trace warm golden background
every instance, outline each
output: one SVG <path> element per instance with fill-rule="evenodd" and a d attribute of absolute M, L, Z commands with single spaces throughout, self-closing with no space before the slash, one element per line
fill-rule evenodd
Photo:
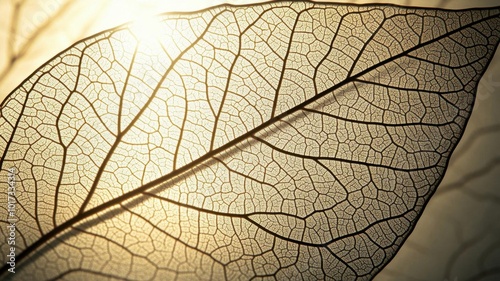
<path fill-rule="evenodd" d="M 445 178 L 426 208 L 414 231 L 393 261 L 374 280 L 444 280 L 453 281 L 476 280 L 500 280 L 500 184 L 500 148 L 500 52 L 497 53 L 480 84 L 475 107 L 463 138 L 453 156 Z M 0 0 L 0 101 L 40 65 L 62 50 L 78 40 L 103 30 L 137 18 L 169 11 L 181 11 L 196 10 L 223 3 L 219 0 L 202 1 L 198 0 L 133 0 L 129 1 L 111 0 L 102 1 L 66 0 Z M 415 1 L 411 0 L 402 1 L 337 1 L 342 2 L 365 3 L 373 2 L 457 9 L 500 5 L 498 0 L 453 1 L 441 0 Z M 257 1 L 229 1 L 225 2 L 236 4 L 252 3 Z"/>

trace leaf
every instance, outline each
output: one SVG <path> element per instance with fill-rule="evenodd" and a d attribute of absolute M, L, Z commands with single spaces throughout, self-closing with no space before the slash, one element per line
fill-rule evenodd
<path fill-rule="evenodd" d="M 442 178 L 450 156 L 462 134 L 473 106 L 477 84 L 492 57 L 499 41 L 500 12 L 499 8 L 456 11 L 408 8 L 386 5 L 347 5 L 304 2 L 276 2 L 258 5 L 221 6 L 195 13 L 171 14 L 106 31 L 79 42 L 46 63 L 8 96 L 1 106 L 1 178 L 7 178 L 11 167 L 16 167 L 16 274 L 3 277 L 30 279 L 244 279 L 259 278 L 292 279 L 370 279 L 388 263 L 411 232 L 426 204 Z M 9 253 L 8 229 L 2 228 L 1 253 Z M 10 216 L 4 203 L 2 221 L 7 222 Z M 2 202 L 8 202 L 8 193 L 1 193 Z M 6 254 L 2 274 L 7 274 Z"/>

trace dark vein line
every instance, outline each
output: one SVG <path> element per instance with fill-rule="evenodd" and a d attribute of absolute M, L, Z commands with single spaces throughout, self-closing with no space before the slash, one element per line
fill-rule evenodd
<path fill-rule="evenodd" d="M 450 279 L 452 269 L 455 264 L 460 257 L 465 252 L 470 248 L 475 246 L 476 244 L 481 243 L 481 240 L 483 240 L 485 236 L 485 234 L 480 234 L 467 240 L 461 243 L 455 250 L 449 258 L 446 264 L 445 265 L 445 278 Z"/>
<path fill-rule="evenodd" d="M 283 81 L 284 80 L 283 78 L 286 71 L 286 65 L 288 61 L 288 57 L 290 54 L 291 47 L 292 45 L 296 27 L 300 17 L 303 13 L 310 10 L 311 8 L 298 12 L 293 26 L 291 30 L 290 31 L 289 41 L 287 45 L 287 49 L 285 55 L 283 59 L 283 63 L 279 78 L 274 97 L 273 105 L 271 113 L 271 117 L 272 119 L 275 115 L 276 109 L 278 103 L 278 99 Z"/>
<path fill-rule="evenodd" d="M 365 162 L 339 158 L 335 157 L 315 156 L 303 155 L 284 150 L 275 146 L 261 138 L 256 136 L 251 136 L 251 137 L 269 147 L 272 149 L 284 154 L 299 158 L 315 160 L 322 160 L 335 161 L 366 166 L 371 167 L 383 168 L 398 171 L 406 172 L 423 171 L 437 167 L 440 159 L 433 165 L 425 167 L 415 168 L 409 169 L 393 167 L 387 165 L 370 163 Z"/>
<path fill-rule="evenodd" d="M 334 49 L 333 46 L 336 41 L 338 35 L 341 27 L 344 21 L 346 16 L 350 15 L 352 13 L 345 13 L 347 14 L 341 16 L 337 26 L 336 30 L 335 30 L 329 45 L 330 47 L 326 53 L 318 63 L 316 67 L 314 67 L 314 73 L 312 78 L 314 85 L 315 89 L 315 93 L 318 93 L 317 82 L 317 77 L 318 69 L 323 65 L 324 61 L 326 61 L 330 54 Z M 333 32 L 330 28 L 329 30 Z M 326 17 L 325 20 L 326 22 Z"/>
<path fill-rule="evenodd" d="M 187 89 L 182 75 L 178 74 L 182 83 L 184 92 L 184 103 L 185 101 L 184 108 L 184 115 L 182 120 L 182 124 L 180 130 L 177 143 L 174 154 L 172 169 L 173 170 L 175 170 L 177 165 L 177 160 L 179 152 L 183 138 L 183 136 L 185 129 L 185 125 L 187 121 L 188 110 L 189 108 L 189 103 L 187 93 Z"/>
<path fill-rule="evenodd" d="M 479 179 L 488 174 L 492 171 L 496 169 L 500 163 L 500 156 L 497 156 L 489 161 L 485 166 L 472 172 L 467 174 L 466 174 L 457 181 L 446 185 L 441 186 L 439 190 L 435 196 L 437 197 L 444 194 L 452 191 L 457 190 L 466 185 L 470 182 L 476 179 Z"/>
<path fill-rule="evenodd" d="M 101 166 L 96 175 L 93 183 L 84 202 L 83 202 L 78 214 L 81 215 L 89 203 L 94 194 L 101 177 L 105 170 L 105 167 L 113 155 L 115 150 L 120 145 L 121 140 L 140 118 L 145 110 L 149 107 L 149 105 L 156 96 L 156 95 L 161 88 L 164 81 L 170 72 L 174 68 L 176 64 L 183 56 L 186 53 L 201 40 L 217 17 L 225 11 L 223 11 L 218 14 L 214 16 L 210 22 L 207 25 L 204 31 L 199 35 L 197 39 L 192 42 L 187 48 L 180 53 L 176 59 L 172 61 L 169 67 L 165 72 L 155 88 L 152 93 L 148 100 L 139 111 L 136 116 L 132 119 L 130 123 L 123 131 L 119 133 L 115 141 L 102 163 Z"/>
<path fill-rule="evenodd" d="M 222 96 L 218 111 L 214 118 L 214 124 L 212 130 L 212 136 L 210 142 L 210 146 L 209 151 L 213 150 L 215 139 L 217 133 L 218 123 L 226 101 L 233 74 L 233 70 L 237 62 L 241 55 L 242 44 L 241 43 L 243 34 L 242 32 L 238 38 L 238 50 L 237 54 L 236 54 L 228 72 L 228 76 L 223 96 Z M 260 18 L 259 17 L 247 27 L 247 29 L 255 24 Z M 232 17 L 235 17 L 234 12 Z M 204 82 L 208 84 L 208 81 Z M 240 28 L 238 24 L 238 29 Z"/>
<path fill-rule="evenodd" d="M 309 112 L 336 119 L 351 123 L 380 126 L 389 127 L 424 126 L 433 127 L 437 127 L 455 124 L 454 120 L 443 123 L 430 123 L 420 122 L 402 123 L 398 124 L 388 123 L 373 122 L 367 121 L 357 120 L 346 118 L 317 110 L 308 108 L 303 108 L 302 111 Z"/>
<path fill-rule="evenodd" d="M 127 89 L 129 85 L 129 80 L 132 74 L 132 71 L 134 67 L 134 63 L 136 59 L 137 54 L 140 43 L 138 40 L 135 45 L 135 47 L 129 66 L 124 83 L 121 93 L 120 98 L 118 110 L 117 123 L 117 135 L 120 135 L 122 131 L 122 122 L 123 114 L 122 116 L 123 104 L 124 96 L 125 96 Z M 115 82 L 111 84 L 115 85 Z"/>
<path fill-rule="evenodd" d="M 406 88 L 392 85 L 384 85 L 384 84 L 373 81 L 366 80 L 360 79 L 354 79 L 353 82 L 356 82 L 370 84 L 376 86 L 382 87 L 388 89 L 392 89 L 400 91 L 413 92 L 423 93 L 434 94 L 439 95 L 454 94 L 464 91 L 464 89 L 463 88 L 459 90 L 449 91 L 445 91 L 441 92 L 437 91 L 425 90 Z"/>

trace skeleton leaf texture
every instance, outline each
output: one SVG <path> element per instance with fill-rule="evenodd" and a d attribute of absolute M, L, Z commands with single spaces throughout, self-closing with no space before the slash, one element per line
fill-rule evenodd
<path fill-rule="evenodd" d="M 499 8 L 454 11 L 381 5 L 350 5 L 282 1 L 246 6 L 220 6 L 197 12 L 162 15 L 103 32 L 74 44 L 40 67 L 2 102 L 0 119 L 0 158 L 2 185 L 13 176 L 16 195 L 0 192 L 2 280 L 318 280 L 370 280 L 392 259 L 412 231 L 425 206 L 442 179 L 450 157 L 464 131 L 474 103 L 477 84 L 493 56 L 500 37 L 500 12 Z M 8 244 L 11 235 L 11 216 L 15 216 L 15 245 Z M 7 255 L 15 248 L 14 274 Z M 15 204 L 6 204 L 14 196 Z"/>

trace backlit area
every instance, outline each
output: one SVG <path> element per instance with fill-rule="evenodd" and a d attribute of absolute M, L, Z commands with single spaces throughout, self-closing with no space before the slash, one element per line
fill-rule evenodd
<path fill-rule="evenodd" d="M 367 254 L 382 260 L 383 251 L 361 253 L 351 267 L 345 265 L 342 247 L 351 254 L 349 246 L 374 243 L 370 238 L 332 242 L 329 249 L 316 250 L 316 246 L 367 226 L 379 216 L 396 213 L 417 201 L 412 194 L 419 193 L 400 175 L 440 159 L 434 151 L 448 145 L 447 141 L 418 139 L 423 135 L 442 135 L 446 140 L 460 136 L 451 129 L 425 128 L 421 131 L 401 132 L 406 141 L 390 138 L 398 134 L 397 125 L 381 131 L 376 122 L 436 123 L 453 115 L 424 112 L 412 103 L 405 121 L 396 110 L 406 102 L 390 100 L 398 91 L 357 85 L 362 82 L 376 84 L 378 78 L 390 84 L 389 75 L 397 75 L 398 68 L 389 69 L 387 74 L 334 88 L 345 76 L 341 53 L 329 56 L 317 36 L 307 37 L 308 30 L 302 31 L 308 43 L 301 46 L 308 56 L 271 45 L 266 42 L 295 42 L 293 38 L 266 33 L 284 26 L 251 24 L 260 10 L 229 12 L 214 11 L 194 16 L 180 14 L 165 21 L 155 16 L 164 12 L 188 12 L 226 3 L 237 5 L 258 3 L 263 1 L 187 1 L 117 0 L 95 1 L 34 0 L 16 1 L 0 0 L 0 102 L 44 63 L 79 40 L 128 22 L 134 22 L 123 30 L 106 32 L 68 51 L 62 63 L 46 65 L 44 71 L 71 73 L 59 79 L 44 74 L 31 79 L 41 85 L 33 90 L 25 123 L 38 128 L 38 132 L 26 127 L 14 138 L 11 159 L 20 159 L 17 197 L 27 205 L 17 207 L 24 220 L 18 223 L 26 232 L 16 237 L 21 248 L 77 216 L 152 182 L 151 186 L 92 215 L 52 237 L 40 250 L 42 258 L 59 262 L 26 265 L 36 276 L 58 277 L 59 268 L 88 268 L 81 276 L 94 279 L 97 271 L 118 272 L 114 278 L 169 279 L 201 276 L 208 279 L 247 278 L 239 273 L 256 271 L 260 276 L 272 276 L 278 267 L 291 267 L 290 272 L 311 271 L 321 276 L 326 267 L 339 268 L 337 277 L 351 270 L 362 276 L 358 267 L 371 266 Z M 496 54 L 479 85 L 473 110 L 463 136 L 451 158 L 442 183 L 428 203 L 415 228 L 392 261 L 376 276 L 374 280 L 498 280 L 500 276 L 500 190 L 498 186 L 500 170 L 500 57 Z M 403 1 L 385 1 L 385 3 L 454 9 L 495 6 L 498 1 Z M 349 111 L 351 96 L 359 94 L 375 105 L 371 111 Z M 319 98 L 299 111 L 282 117 L 285 112 L 331 87 L 337 94 Z M 416 183 L 432 184 L 438 169 L 407 175 Z M 313 84 L 307 71 L 324 57 L 339 68 L 319 69 Z M 356 28 L 356 22 L 339 33 L 362 35 L 369 31 L 374 22 Z M 360 215 L 371 199 L 393 201 L 394 207 L 377 207 Z M 389 181 L 405 187 L 404 191 L 385 190 L 387 198 L 375 191 Z M 334 35 L 326 29 L 323 33 L 321 13 L 311 12 L 318 34 Z M 393 153 L 406 161 L 389 161 L 391 145 L 406 147 Z M 285 58 L 298 63 L 279 69 L 272 63 Z M 394 101 L 393 115 L 376 111 Z M 261 130 L 252 131 L 277 116 L 281 119 Z M 438 104 L 439 98 L 422 99 L 422 106 Z M 349 125 L 349 119 L 358 119 L 371 125 Z M 380 143 L 388 143 L 387 150 L 370 149 Z M 37 133 L 51 135 L 29 143 Z M 362 63 L 349 74 L 364 73 Z M 370 142 L 356 136 L 368 131 Z M 346 36 L 346 44 L 357 46 L 352 37 Z M 406 216 L 392 225 L 404 227 Z M 365 1 L 338 1 L 342 3 L 380 3 Z M 393 173 L 381 171 L 386 167 L 402 171 Z M 78 84 L 74 84 L 72 73 L 79 73 Z M 282 88 L 290 91 L 268 96 Z M 60 177 L 61 162 L 68 163 Z M 236 143 L 231 140 L 254 133 Z M 413 157 L 410 151 L 425 147 Z M 340 117 L 334 121 L 325 111 Z M 96 256 L 110 261 L 100 264 Z M 240 24 L 225 24 L 235 18 Z M 413 26 L 411 20 L 398 26 Z M 277 276 L 292 279 L 300 275 Z M 204 30 L 207 21 L 214 27 Z M 108 163 L 101 172 L 99 163 Z M 354 190 L 342 187 L 349 182 Z M 279 13 L 270 19 L 281 20 Z M 309 25 L 299 22 L 298 29 Z M 336 164 L 339 159 L 350 164 Z M 154 182 L 165 175 L 173 176 Z M 0 237 L 8 235 L 3 228 Z M 52 123 L 61 130 L 57 134 Z"/>

